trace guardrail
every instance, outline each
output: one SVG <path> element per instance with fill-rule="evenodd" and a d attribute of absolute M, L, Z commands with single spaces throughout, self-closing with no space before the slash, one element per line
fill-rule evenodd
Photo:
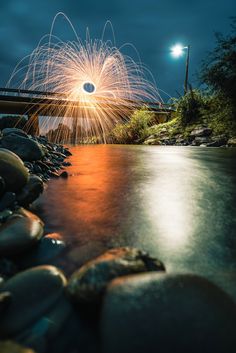
<path fill-rule="evenodd" d="M 51 98 L 60 98 L 67 101 L 68 95 L 64 93 L 54 92 L 49 92 L 25 89 L 9 88 L 0 87 L 0 93 L 0 97 L 6 96 L 19 97 L 21 96 L 29 98 L 39 98 L 41 97 L 42 99 L 50 97 Z M 174 109 L 173 105 L 160 102 L 140 101 L 134 101 L 127 99 L 127 103 L 132 105 L 137 105 L 137 107 L 141 105 L 148 106 L 148 108 L 153 110 L 154 111 L 174 111 Z M 101 101 L 105 99 L 101 97 Z M 116 103 L 114 98 L 114 100 L 114 106 Z M 109 100 L 111 104 L 111 99 L 109 99 Z M 1 93 L 6 93 L 4 94 L 1 95 Z"/>

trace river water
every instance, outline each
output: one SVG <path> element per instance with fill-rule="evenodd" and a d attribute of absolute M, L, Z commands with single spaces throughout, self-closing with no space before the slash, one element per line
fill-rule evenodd
<path fill-rule="evenodd" d="M 67 169 L 70 175 L 68 179 L 56 179 L 49 181 L 47 190 L 39 200 L 39 213 L 46 223 L 46 232 L 60 232 L 69 245 L 69 250 L 62 260 L 67 268 L 72 271 L 89 259 L 100 254 L 109 248 L 116 246 L 134 246 L 147 251 L 162 260 L 169 272 L 194 272 L 211 279 L 222 286 L 228 291 L 236 294 L 236 149 L 226 149 L 182 147 L 98 145 L 71 147 L 72 155 L 69 160 L 73 165 Z"/>

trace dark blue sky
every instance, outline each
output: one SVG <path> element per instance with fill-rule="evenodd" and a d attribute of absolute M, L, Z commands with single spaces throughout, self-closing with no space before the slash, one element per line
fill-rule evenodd
<path fill-rule="evenodd" d="M 139 52 L 142 60 L 152 72 L 159 88 L 174 96 L 177 91 L 182 92 L 185 67 L 184 58 L 174 59 L 170 56 L 169 48 L 177 42 L 191 45 L 190 80 L 194 85 L 198 85 L 195 76 L 200 64 L 206 53 L 214 47 L 214 32 L 228 33 L 230 28 L 230 17 L 236 15 L 236 0 L 200 0 L 196 1 L 190 0 L 133 0 L 49 0 L 8 0 L 0 3 L 0 86 L 4 86 L 12 70 L 19 60 L 33 50 L 41 37 L 49 31 L 52 20 L 55 14 L 60 11 L 65 12 L 70 18 L 78 32 L 84 37 L 86 26 L 89 26 L 91 38 L 100 38 L 102 29 L 106 20 L 111 20 L 115 31 L 117 47 L 126 42 L 133 43 Z M 56 29 L 57 33 L 70 40 L 75 39 L 63 19 L 58 22 Z M 165 101 L 168 96 L 162 95 Z"/>

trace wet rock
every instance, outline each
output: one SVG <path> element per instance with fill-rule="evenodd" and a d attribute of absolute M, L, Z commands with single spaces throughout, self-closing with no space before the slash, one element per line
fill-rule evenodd
<path fill-rule="evenodd" d="M 9 191 L 13 191 L 14 192 L 19 190 L 27 183 L 29 176 L 29 174 L 22 161 L 17 155 L 13 153 L 8 150 L 0 148 L 0 175 L 4 180 L 6 185 L 6 189 Z"/>
<path fill-rule="evenodd" d="M 67 176 L 69 176 L 67 171 L 63 171 L 60 175 L 61 178 L 65 178 L 65 179 L 69 177 Z"/>
<path fill-rule="evenodd" d="M 10 134 L 14 134 L 24 137 L 28 138 L 27 132 L 26 134 L 23 130 L 16 128 L 6 128 L 2 130 L 2 131 L 3 136 L 6 136 Z"/>
<path fill-rule="evenodd" d="M 158 352 L 163 353 L 183 352 L 200 353 L 220 353 L 224 352 L 235 353 L 236 339 L 235 335 L 236 323 L 236 307 L 230 297 L 220 289 L 205 279 L 192 275 L 176 275 L 156 274 L 152 273 L 125 277 L 114 280 L 109 286 L 104 299 L 101 320 L 101 330 L 103 353 L 141 353 L 145 352 L 154 353 Z"/>
<path fill-rule="evenodd" d="M 5 188 L 5 183 L 4 179 L 0 176 L 0 197 L 4 194 Z"/>
<path fill-rule="evenodd" d="M 0 341 L 0 352 L 3 353 L 36 353 L 32 349 L 24 347 L 20 345 L 19 344 L 12 341 Z"/>
<path fill-rule="evenodd" d="M 5 279 L 9 278 L 16 274 L 18 270 L 17 266 L 16 265 L 12 260 L 5 258 L 0 258 L 0 275 Z"/>
<path fill-rule="evenodd" d="M 191 131 L 190 136 L 191 137 L 202 137 L 211 135 L 212 131 L 212 129 L 207 127 L 199 127 L 195 128 L 195 129 Z"/>
<path fill-rule="evenodd" d="M 0 315 L 2 315 L 7 308 L 10 302 L 11 298 L 11 294 L 8 292 L 0 292 Z"/>
<path fill-rule="evenodd" d="M 11 216 L 13 213 L 11 210 L 7 209 L 4 209 L 6 210 L 0 212 L 0 223 L 5 222 L 7 218 Z"/>
<path fill-rule="evenodd" d="M 33 348 L 38 353 L 42 353 L 53 352 L 57 353 L 72 352 L 72 347 L 76 348 L 76 343 L 81 333 L 81 326 L 79 318 L 73 322 L 71 322 L 71 317 L 75 317 L 74 310 L 70 303 L 64 295 L 61 295 L 60 297 L 51 308 L 29 326 L 18 334 L 15 338 L 18 342 Z M 75 344 L 71 347 L 72 342 Z M 57 348 L 55 351 L 55 345 Z"/>
<path fill-rule="evenodd" d="M 215 136 L 211 138 L 211 142 L 207 143 L 206 147 L 218 147 L 225 146 L 227 143 L 227 137 L 224 135 L 218 135 L 220 136 Z"/>
<path fill-rule="evenodd" d="M 16 194 L 12 192 L 6 192 L 0 199 L 0 212 L 1 212 L 8 208 L 13 208 L 13 207 L 15 204 L 16 198 Z"/>
<path fill-rule="evenodd" d="M 56 264 L 56 261 L 59 256 L 63 253 L 66 247 L 66 245 L 64 241 L 48 237 L 44 237 L 38 242 L 37 247 L 35 247 L 28 252 L 24 254 L 21 259 L 17 262 L 20 266 L 22 268 L 26 268 L 40 265 L 44 264 L 48 264 L 52 265 Z"/>
<path fill-rule="evenodd" d="M 27 206 L 29 205 L 38 198 L 43 191 L 44 190 L 44 186 L 43 182 L 41 178 L 35 175 L 31 175 L 29 178 L 28 182 L 23 188 L 17 195 L 17 201 L 20 206 Z"/>
<path fill-rule="evenodd" d="M 233 137 L 229 139 L 227 143 L 228 145 L 228 146 L 232 147 L 236 147 L 236 137 Z"/>
<path fill-rule="evenodd" d="M 7 219 L 7 220 L 4 224 L 0 226 L 0 255 L 4 256 L 13 255 L 20 253 L 31 247 L 42 237 L 43 233 L 43 227 L 42 222 L 38 219 L 34 217 L 29 215 L 25 217 L 16 214 Z"/>
<path fill-rule="evenodd" d="M 21 136 L 14 134 L 10 134 L 3 137 L 1 141 L 3 147 L 8 149 L 18 155 L 22 160 L 29 161 L 39 160 L 43 158 L 44 154 L 44 152 L 40 144 L 32 139 Z"/>
<path fill-rule="evenodd" d="M 99 300 L 104 292 L 109 282 L 113 279 L 120 276 L 136 273 L 151 271 L 164 271 L 165 269 L 163 264 L 158 260 L 151 257 L 146 253 L 140 250 L 133 248 L 116 248 L 118 249 L 113 249 L 106 252 L 102 255 L 84 265 L 72 275 L 69 282 L 68 289 L 69 293 L 79 302 L 90 302 Z"/>
<path fill-rule="evenodd" d="M 60 270 L 52 266 L 40 266 L 19 273 L 4 283 L 0 290 L 12 293 L 12 299 L 4 315 L 0 316 L 0 333 L 1 337 L 12 337 L 22 332 L 29 327 L 51 309 L 63 294 L 66 283 L 66 279 Z"/>

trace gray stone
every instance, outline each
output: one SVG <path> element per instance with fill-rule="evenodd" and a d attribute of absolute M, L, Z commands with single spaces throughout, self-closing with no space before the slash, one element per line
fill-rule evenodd
<path fill-rule="evenodd" d="M 6 291 L 11 293 L 12 299 L 4 315 L 0 316 L 0 331 L 2 337 L 11 337 L 22 332 L 38 320 L 53 307 L 63 294 L 66 283 L 66 279 L 60 270 L 55 267 L 46 265 L 33 268 L 19 273 L 5 282 L 1 288 L 2 291 Z"/>
<path fill-rule="evenodd" d="M 185 352 L 198 353 L 220 353 L 224 352 L 235 353 L 236 341 L 235 331 L 236 327 L 236 306 L 230 297 L 219 288 L 205 279 L 194 275 L 156 274 L 152 273 L 118 278 L 111 283 L 104 298 L 101 319 L 101 326 L 102 348 L 104 353 L 141 353 L 145 352 L 152 353 L 181 353 Z"/>
<path fill-rule="evenodd" d="M 199 127 L 195 128 L 195 129 L 191 131 L 190 136 L 193 137 L 200 137 L 207 136 L 211 135 L 212 131 L 212 129 L 207 127 Z"/>
<path fill-rule="evenodd" d="M 106 252 L 102 255 L 84 265 L 77 271 L 73 274 L 69 281 L 68 290 L 75 300 L 79 302 L 89 302 L 98 301 L 101 297 L 110 281 L 117 277 L 130 274 L 151 271 L 164 271 L 165 269 L 163 264 L 158 260 L 153 258 L 143 251 L 133 248 L 118 248 L 116 249 L 112 249 Z"/>
<path fill-rule="evenodd" d="M 16 128 L 6 128 L 2 130 L 3 137 L 4 136 L 6 136 L 10 134 L 14 134 L 28 138 L 27 132 L 26 134 L 23 130 Z"/>
<path fill-rule="evenodd" d="M 32 139 L 21 136 L 15 134 L 12 134 L 4 136 L 3 137 L 1 141 L 3 147 L 8 149 L 16 154 L 25 161 L 30 161 L 39 160 L 43 158 L 44 154 L 44 152 L 40 144 Z"/>
<path fill-rule="evenodd" d="M 17 191 L 21 189 L 27 182 L 29 177 L 29 174 L 22 161 L 17 155 L 8 150 L 0 148 L 0 176 L 4 179 L 7 191 Z"/>
<path fill-rule="evenodd" d="M 44 185 L 42 179 L 39 177 L 35 175 L 31 175 L 29 178 L 28 182 L 23 188 L 17 195 L 17 200 L 19 205 L 24 207 L 29 205 L 38 198 L 41 193 L 42 193 L 44 189 Z"/>
<path fill-rule="evenodd" d="M 204 136 L 202 137 L 196 137 L 194 140 L 197 146 L 198 145 L 205 144 L 209 142 L 210 140 L 208 137 Z"/>
<path fill-rule="evenodd" d="M 160 141 L 159 138 L 149 138 L 142 143 L 145 145 L 160 145 Z"/>
<path fill-rule="evenodd" d="M 0 255 L 5 256 L 14 255 L 23 252 L 31 247 L 42 237 L 43 233 L 43 223 L 38 217 L 28 213 L 28 216 L 14 215 L 8 218 L 4 224 L 0 226 Z"/>
<path fill-rule="evenodd" d="M 236 137 L 233 137 L 229 139 L 227 143 L 230 147 L 236 147 Z"/>

